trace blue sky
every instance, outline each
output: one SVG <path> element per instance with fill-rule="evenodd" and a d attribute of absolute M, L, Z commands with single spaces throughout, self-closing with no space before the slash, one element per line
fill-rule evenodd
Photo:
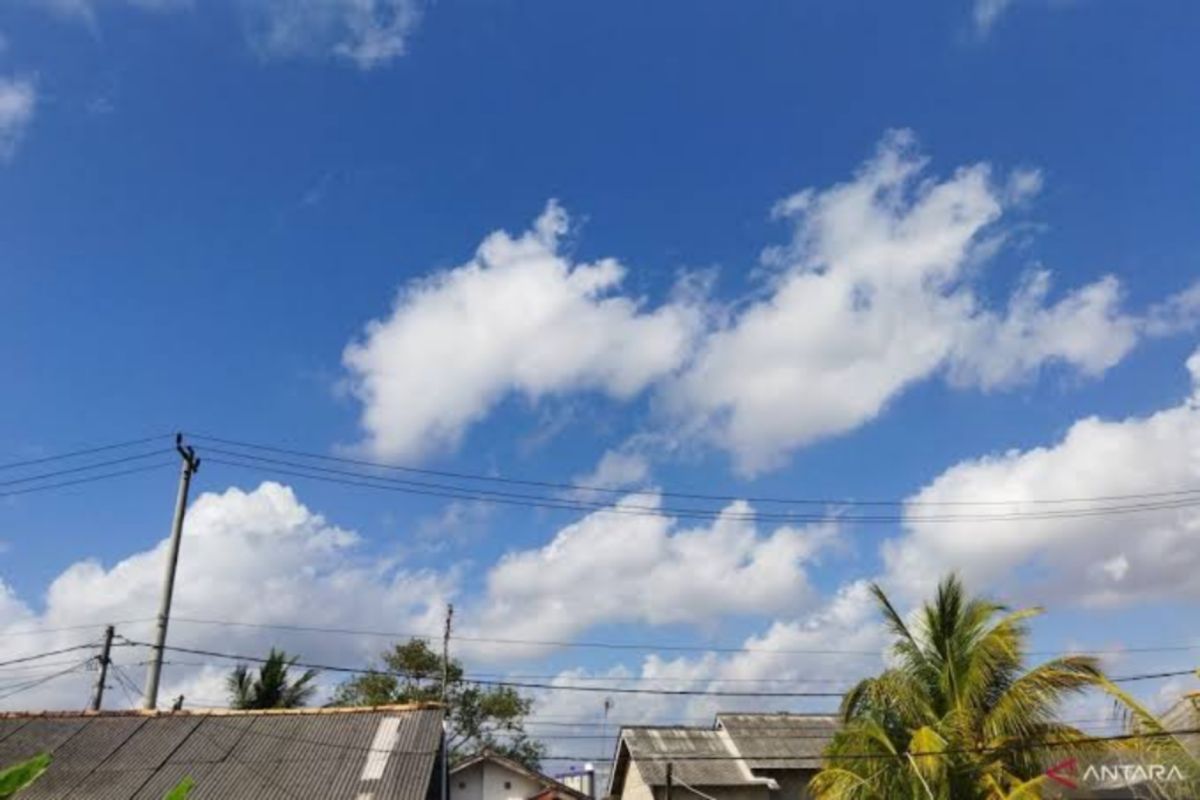
<path fill-rule="evenodd" d="M 417 466 L 568 483 L 589 475 L 622 488 L 830 498 L 1021 499 L 1137 493 L 1195 485 L 1200 427 L 1190 407 L 1200 253 L 1196 7 L 1184 2 L 845 3 L 771 0 L 748 10 L 716 2 L 612 3 L 387 0 L 364 18 L 335 1 L 319 12 L 291 2 L 27 2 L 0 10 L 0 339 L 6 390 L 0 394 L 0 450 L 8 461 L 179 429 Z M 333 525 L 360 538 L 285 568 L 361 578 L 370 590 L 295 582 L 287 589 L 337 605 L 328 619 L 431 626 L 445 597 L 461 605 L 465 628 L 528 637 L 735 643 L 805 620 L 841 641 L 831 609 L 875 576 L 915 598 L 929 576 L 954 567 L 1006 599 L 1052 605 L 1036 636 L 1040 647 L 1199 644 L 1187 617 L 1200 595 L 1200 558 L 1188 509 L 1064 531 L 991 523 L 955 531 L 980 546 L 960 549 L 920 524 L 832 525 L 777 539 L 764 521 L 730 560 L 728 580 L 764 586 L 758 597 L 732 586 L 695 597 L 654 570 L 688 560 L 670 545 L 687 523 L 660 530 L 662 563 L 611 565 L 627 581 L 620 610 L 589 609 L 579 593 L 606 592 L 605 579 L 529 590 L 556 566 L 549 544 L 567 524 L 605 560 L 623 532 L 572 513 L 490 508 L 292 479 L 261 509 L 251 501 L 267 474 L 211 464 L 199 473 L 195 493 L 213 492 L 210 525 L 268 561 L 271 536 L 323 537 Z M 144 554 L 147 587 L 170 514 L 175 474 L 166 471 L 0 501 L 1 576 L 14 625 L 104 621 L 89 600 L 127 582 Z M 470 651 L 479 664 L 657 674 L 636 658 L 566 648 L 515 661 Z M 1188 667 L 1195 651 L 1122 657 L 1114 671 Z M 843 290 L 861 293 L 874 315 L 822 318 Z M 707 678 L 779 668 L 686 663 L 671 668 Z M 595 472 L 607 452 L 624 457 L 621 479 Z M 309 614 L 300 600 L 261 618 L 272 623 Z M 99 605 L 140 617 L 137 592 Z M 499 251 L 458 271 L 497 230 Z M 534 325 L 520 298 L 560 315 Z M 830 668 L 799 661 L 786 667 L 799 680 Z M 864 187 L 878 194 L 866 213 L 849 194 Z M 196 671 L 176 675 L 178 686 L 212 686 Z M 660 586 L 658 602 L 638 601 L 636 587 Z M 177 626 L 180 643 L 215 634 Z M 1181 566 L 1167 578 L 1154 573 L 1164 556 Z M 86 558 L 103 566 L 74 584 Z M 268 544 L 242 542 L 259 525 Z M 749 385 L 776 370 L 777 387 Z M 301 507 L 325 517 L 297 523 Z M 715 532 L 707 546 L 732 551 Z"/>

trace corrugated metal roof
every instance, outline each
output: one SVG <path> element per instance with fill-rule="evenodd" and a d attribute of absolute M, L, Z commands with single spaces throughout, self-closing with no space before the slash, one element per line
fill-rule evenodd
<path fill-rule="evenodd" d="M 764 771 L 787 769 L 816 769 L 821 767 L 821 754 L 832 739 L 838 728 L 837 718 L 829 715 L 774 713 L 719 713 L 716 718 L 717 727 L 727 732 L 736 749 L 751 770 Z"/>
<path fill-rule="evenodd" d="M 686 760 L 672 761 L 674 775 L 682 782 L 696 786 L 729 786 L 757 783 L 729 747 L 726 738 L 715 730 L 681 727 L 623 728 L 622 736 L 631 758 L 645 782 L 653 786 L 664 785 L 668 756 L 687 756 Z M 703 756 L 713 756 L 712 761 L 699 757 Z"/>
<path fill-rule="evenodd" d="M 318 709 L 289 712 L 213 712 L 10 715 L 0 717 L 0 768 L 46 751 L 55 757 L 48 772 L 21 796 L 36 800 L 158 800 L 186 775 L 195 780 L 194 800 L 335 800 L 370 793 L 374 800 L 426 800 L 436 785 L 442 714 L 438 707 L 408 706 L 365 709 Z"/>

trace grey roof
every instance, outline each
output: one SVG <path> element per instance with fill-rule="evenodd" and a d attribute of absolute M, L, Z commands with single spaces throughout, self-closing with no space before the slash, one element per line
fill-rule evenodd
<path fill-rule="evenodd" d="M 682 782 L 696 786 L 730 786 L 757 783 L 729 747 L 726 737 L 716 730 L 682 727 L 636 727 L 622 729 L 622 741 L 645 782 L 651 786 L 665 785 L 667 756 L 683 757 L 672 762 L 674 775 Z"/>
<path fill-rule="evenodd" d="M 726 731 L 738 752 L 752 771 L 765 771 L 791 769 L 818 769 L 821 765 L 821 753 L 837 731 L 838 725 L 836 717 L 824 715 L 778 713 L 718 713 L 716 719 L 717 727 Z"/>
<path fill-rule="evenodd" d="M 436 794 L 442 713 L 438 707 L 397 706 L 356 709 L 303 709 L 284 711 L 230 711 L 61 713 L 0 715 L 0 769 L 46 751 L 54 757 L 48 772 L 21 795 L 22 800 L 158 800 L 186 775 L 195 781 L 192 800 L 292 800 L 354 798 L 369 791 L 375 800 L 425 800 Z"/>

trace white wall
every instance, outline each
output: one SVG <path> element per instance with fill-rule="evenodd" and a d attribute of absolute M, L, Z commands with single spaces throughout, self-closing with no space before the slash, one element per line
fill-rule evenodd
<path fill-rule="evenodd" d="M 484 761 L 450 775 L 450 800 L 525 800 L 541 791 L 541 784 L 521 774 L 489 761 Z"/>

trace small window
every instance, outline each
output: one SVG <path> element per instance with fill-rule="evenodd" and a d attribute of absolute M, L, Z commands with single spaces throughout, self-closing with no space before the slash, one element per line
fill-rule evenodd
<path fill-rule="evenodd" d="M 504 786 L 505 790 L 509 790 L 513 787 L 510 781 L 505 781 Z"/>

